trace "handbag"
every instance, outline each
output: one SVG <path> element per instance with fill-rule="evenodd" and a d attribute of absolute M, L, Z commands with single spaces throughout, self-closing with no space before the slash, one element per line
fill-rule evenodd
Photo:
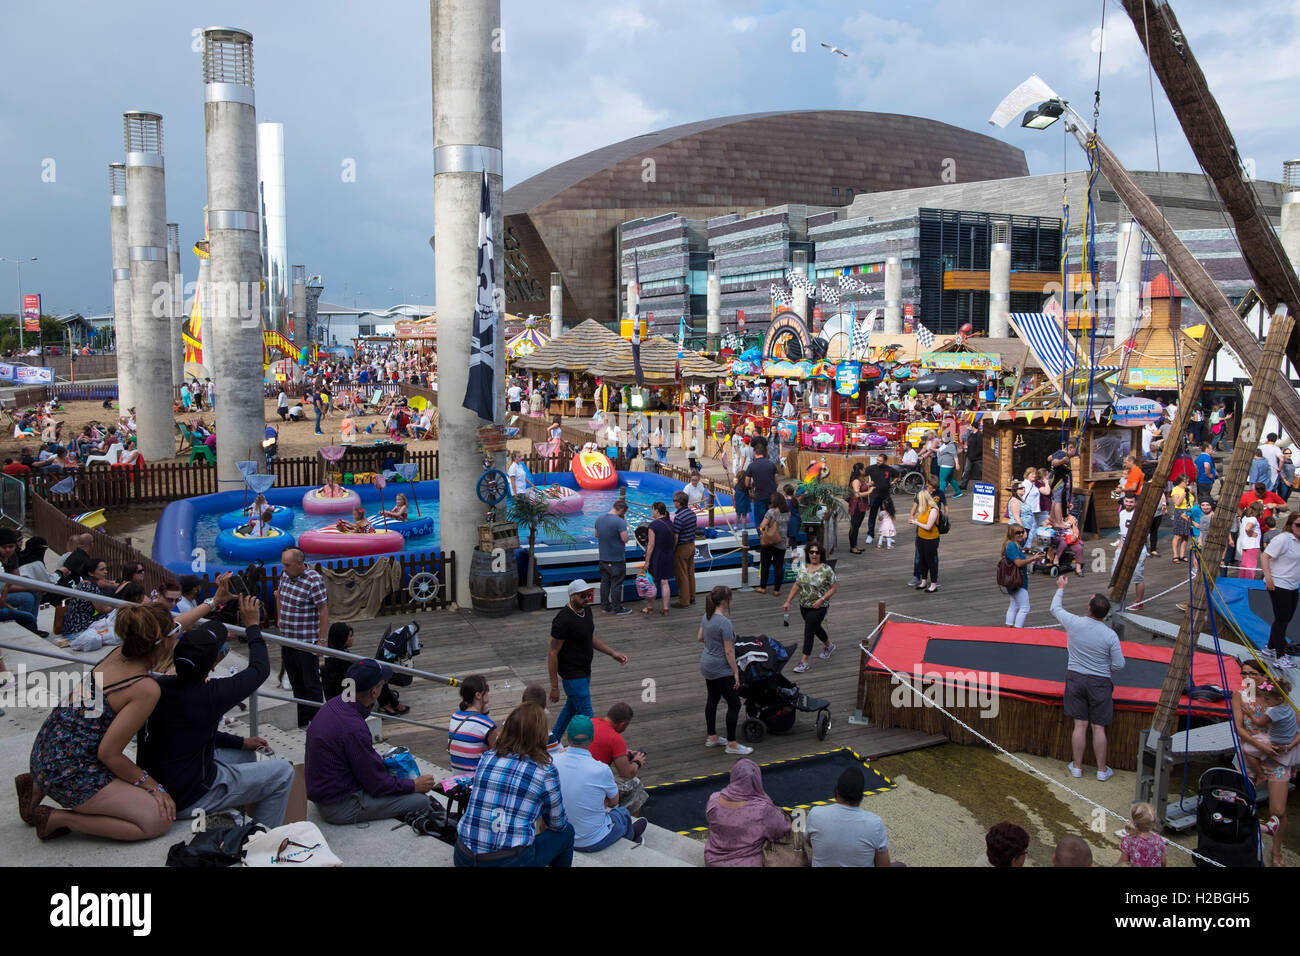
<path fill-rule="evenodd" d="M 650 600 L 656 595 L 658 589 L 653 578 L 650 574 L 648 570 L 643 570 L 637 576 L 635 580 L 636 593 L 640 598 Z"/>
<path fill-rule="evenodd" d="M 255 833 L 244 846 L 244 865 L 251 867 L 304 866 L 313 867 L 340 867 L 344 864 L 330 849 L 318 826 L 309 822 L 304 821 L 282 825 L 272 830 Z"/>
<path fill-rule="evenodd" d="M 763 867 L 810 867 L 810 861 L 804 846 L 802 833 L 793 832 L 778 841 L 764 840 L 763 853 Z"/>
<path fill-rule="evenodd" d="M 768 520 L 764 519 L 760 533 L 760 546 L 776 546 L 783 543 L 783 538 L 780 532 L 779 526 L 775 520 Z"/>
<path fill-rule="evenodd" d="M 188 843 L 182 842 L 175 844 L 169 849 L 166 860 L 166 866 L 182 868 L 223 867 L 239 863 L 243 857 L 243 846 L 252 836 L 266 829 L 260 824 L 254 822 L 238 827 L 227 827 L 199 832 Z"/>
<path fill-rule="evenodd" d="M 1006 591 L 1019 590 L 1023 585 L 1023 568 L 1018 566 L 1004 555 L 998 563 L 996 571 L 997 584 Z"/>

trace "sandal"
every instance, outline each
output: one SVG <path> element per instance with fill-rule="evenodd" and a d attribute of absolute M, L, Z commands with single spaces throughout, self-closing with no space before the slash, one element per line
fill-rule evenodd
<path fill-rule="evenodd" d="M 641 613 L 648 616 L 652 614 L 652 610 L 649 608 L 642 608 Z"/>
<path fill-rule="evenodd" d="M 24 823 L 30 826 L 35 826 L 34 812 L 43 799 L 44 795 L 36 785 L 33 774 L 27 772 L 15 777 L 15 783 L 19 805 L 20 817 Z"/>
<path fill-rule="evenodd" d="M 666 609 L 662 609 L 660 613 L 661 613 L 661 616 L 668 616 L 670 611 Z"/>
<path fill-rule="evenodd" d="M 860 554 L 864 553 L 864 549 L 850 549 L 850 554 Z"/>
<path fill-rule="evenodd" d="M 395 707 L 380 708 L 380 712 L 389 716 L 401 716 L 409 713 L 411 709 L 409 705 L 399 705 Z"/>

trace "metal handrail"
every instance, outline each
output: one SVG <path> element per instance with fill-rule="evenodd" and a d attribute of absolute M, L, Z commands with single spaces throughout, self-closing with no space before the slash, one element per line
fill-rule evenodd
<path fill-rule="evenodd" d="M 39 582 L 21 576 L 0 572 L 0 584 L 19 584 L 25 589 L 118 607 L 131 606 L 131 602 L 108 596 L 94 596 L 87 592 L 51 583 Z M 355 662 L 374 658 L 292 639 L 273 633 L 261 631 L 263 638 L 269 642 L 300 651 Z M 459 686 L 459 679 L 400 665 L 383 662 L 394 671 L 453 687 Z M 257 696 L 272 696 L 259 691 L 250 697 L 250 727 L 256 737 L 258 719 Z M 18 646 L 14 650 L 39 654 L 80 663 L 87 663 L 74 657 Z M 238 625 L 224 624 L 228 631 L 245 635 L 246 629 Z M 380 712 L 377 716 L 386 719 L 413 721 Z M 10 647 L 11 645 L 0 643 L 0 647 Z"/>

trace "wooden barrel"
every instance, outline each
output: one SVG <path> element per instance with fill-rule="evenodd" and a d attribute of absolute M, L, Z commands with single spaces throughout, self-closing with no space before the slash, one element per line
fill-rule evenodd
<path fill-rule="evenodd" d="M 493 553 L 475 549 L 472 553 L 468 584 L 474 611 L 489 616 L 504 616 L 512 613 L 516 608 L 516 597 L 518 590 L 518 572 L 514 556 L 507 551 L 504 570 L 493 571 Z"/>

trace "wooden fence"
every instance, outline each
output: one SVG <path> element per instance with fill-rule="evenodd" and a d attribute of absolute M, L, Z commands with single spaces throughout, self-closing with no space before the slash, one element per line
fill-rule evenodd
<path fill-rule="evenodd" d="M 33 534 L 44 538 L 53 552 L 60 553 L 70 549 L 68 539 L 88 532 L 95 539 L 90 554 L 107 562 L 110 575 L 116 578 L 122 577 L 124 572 L 138 562 L 145 567 L 145 589 L 162 588 L 167 580 L 174 580 L 176 576 L 131 545 L 101 532 L 92 530 L 69 517 L 39 495 L 29 495 L 27 526 Z"/>

